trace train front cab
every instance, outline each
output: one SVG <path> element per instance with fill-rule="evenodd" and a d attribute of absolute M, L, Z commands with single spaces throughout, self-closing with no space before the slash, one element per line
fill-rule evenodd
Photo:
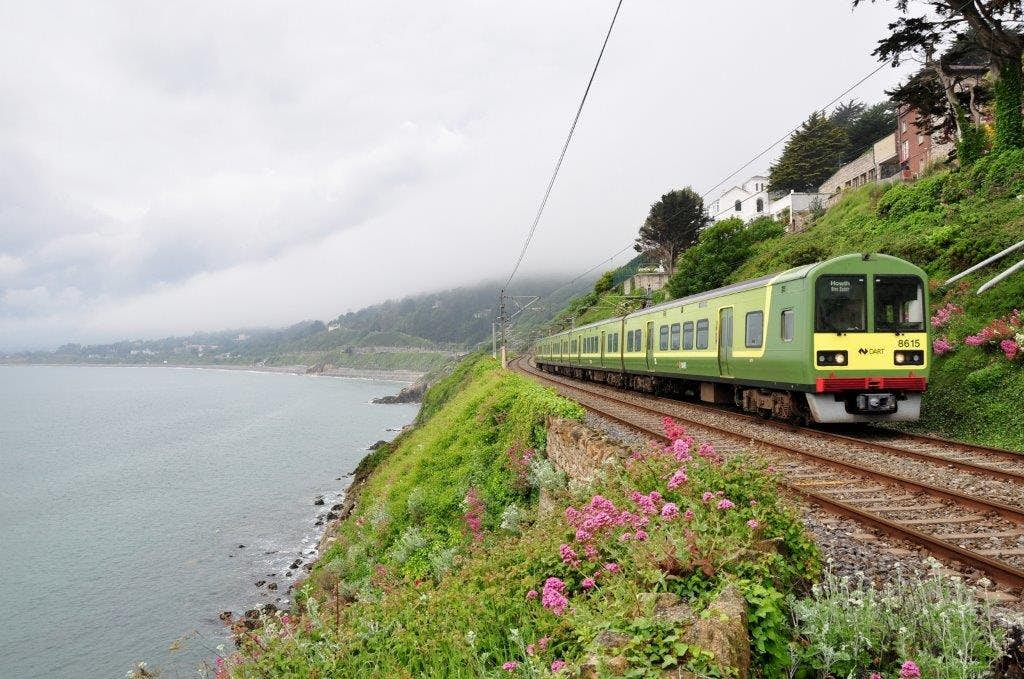
<path fill-rule="evenodd" d="M 813 350 L 811 355 L 814 391 L 806 396 L 813 420 L 821 422 L 913 421 L 919 418 L 923 392 L 927 384 L 930 345 L 927 333 L 927 277 L 923 271 L 901 260 L 883 255 L 865 255 L 834 260 L 815 275 L 811 290 L 813 297 Z"/>

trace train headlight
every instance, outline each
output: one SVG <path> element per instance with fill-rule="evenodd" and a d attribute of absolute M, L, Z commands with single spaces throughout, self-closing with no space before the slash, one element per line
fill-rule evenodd
<path fill-rule="evenodd" d="M 848 356 L 846 351 L 818 351 L 816 354 L 816 362 L 818 366 L 830 366 L 845 365 L 848 361 Z"/>
<path fill-rule="evenodd" d="M 921 350 L 908 350 L 904 351 L 895 351 L 893 357 L 895 365 L 923 365 L 924 361 L 924 352 Z"/>

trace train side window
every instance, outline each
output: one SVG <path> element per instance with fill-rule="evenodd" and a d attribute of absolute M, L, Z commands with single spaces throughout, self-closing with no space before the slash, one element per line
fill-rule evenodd
<path fill-rule="evenodd" d="M 758 348 L 762 346 L 763 342 L 763 311 L 755 311 L 746 313 L 745 322 L 745 346 L 748 348 Z"/>
<path fill-rule="evenodd" d="M 625 352 L 633 352 L 633 331 L 629 330 L 626 334 L 626 347 Z"/>
<path fill-rule="evenodd" d="M 576 353 L 577 351 L 577 339 L 576 341 L 575 339 L 571 341 L 571 353 Z"/>
<path fill-rule="evenodd" d="M 706 319 L 697 320 L 696 327 L 696 349 L 708 349 L 709 331 L 709 321 Z"/>
<path fill-rule="evenodd" d="M 671 324 L 670 346 L 672 350 L 680 350 L 680 323 Z"/>
<path fill-rule="evenodd" d="M 781 318 L 781 339 L 785 342 L 790 342 L 794 339 L 795 329 L 795 315 L 793 309 L 786 309 L 782 311 Z"/>
<path fill-rule="evenodd" d="M 683 324 L 683 350 L 692 350 L 694 341 L 694 325 L 692 321 L 688 321 Z"/>
<path fill-rule="evenodd" d="M 659 329 L 659 350 L 664 351 L 668 350 L 669 346 L 669 325 L 662 325 Z"/>

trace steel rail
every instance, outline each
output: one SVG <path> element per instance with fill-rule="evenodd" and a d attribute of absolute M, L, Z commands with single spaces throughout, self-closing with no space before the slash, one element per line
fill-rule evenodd
<path fill-rule="evenodd" d="M 703 404 L 638 393 L 644 399 L 678 407 L 686 407 L 709 413 L 726 413 L 731 417 L 788 432 L 798 433 L 821 439 L 839 440 L 849 444 L 869 448 L 879 452 L 915 459 L 926 462 L 948 465 L 961 470 L 1005 481 L 1024 485 L 1024 471 L 1018 472 L 968 461 L 952 459 L 937 454 L 909 449 L 892 443 L 871 440 L 849 435 L 826 431 L 816 428 L 763 419 L 754 415 Z M 917 434 L 906 434 L 892 430 L 874 429 L 945 448 L 958 447 L 970 453 L 996 456 L 1009 461 L 1024 463 L 1024 455 L 1003 449 Z M 563 379 L 571 379 L 558 375 Z"/>
<path fill-rule="evenodd" d="M 751 442 L 832 466 L 836 466 L 881 481 L 898 484 L 910 489 L 987 512 L 994 512 L 1009 520 L 1024 524 L 1024 509 L 993 501 L 985 500 L 964 494 L 957 491 L 900 476 L 854 463 L 840 460 L 755 436 L 735 432 L 720 426 L 705 423 L 688 418 L 684 415 L 629 402 L 613 396 L 583 388 L 574 383 L 570 383 L 563 378 L 555 379 L 531 367 L 526 372 L 566 386 L 594 397 L 600 398 L 659 417 L 671 417 L 682 420 L 692 425 L 706 428 L 735 439 Z M 667 399 L 663 401 L 674 403 Z"/>
<path fill-rule="evenodd" d="M 1010 587 L 1024 588 L 1024 570 L 1020 569 L 901 524 L 792 483 L 783 480 L 779 483 L 789 490 L 815 502 L 831 513 L 848 517 L 879 529 L 892 536 L 918 544 L 937 554 L 972 566 L 984 572 L 997 582 Z M 931 490 L 939 491 L 938 496 L 958 503 L 1002 514 L 1001 509 L 1007 509 L 1019 516 L 1024 515 L 1011 507 L 978 499 L 895 476 L 794 449 L 784 445 L 739 434 L 717 426 L 709 425 L 584 389 L 560 380 L 554 379 L 538 370 L 524 365 L 525 359 L 521 358 L 514 362 L 520 371 L 540 380 L 559 386 L 566 390 L 579 392 L 593 399 L 600 399 L 650 415 L 676 417 L 696 426 L 707 428 L 735 439 L 756 442 L 828 465 L 839 466 L 854 472 L 931 494 Z M 590 403 L 580 403 L 588 410 L 639 433 L 663 441 L 670 440 L 661 432 L 628 419 Z"/>

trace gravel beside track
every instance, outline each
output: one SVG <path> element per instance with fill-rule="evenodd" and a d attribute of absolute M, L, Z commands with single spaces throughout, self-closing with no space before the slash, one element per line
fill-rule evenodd
<path fill-rule="evenodd" d="M 898 567 L 905 573 L 929 569 L 928 555 L 938 555 L 949 567 L 971 581 L 1008 612 L 1024 609 L 1019 592 L 1024 582 L 1024 477 L 1016 480 L 1013 453 L 952 443 L 905 439 L 899 434 L 869 432 L 862 440 L 846 434 L 799 428 L 710 407 L 659 398 L 544 373 L 521 360 L 512 367 L 545 382 L 589 408 L 588 424 L 630 445 L 641 446 L 658 437 L 663 414 L 677 418 L 701 441 L 710 441 L 724 454 L 746 451 L 757 453 L 774 465 L 783 485 L 798 497 L 805 524 L 840 573 L 864 572 L 870 579 L 883 580 Z M 969 457 L 974 465 L 968 469 L 952 466 L 952 457 Z M 920 458 L 904 457 L 897 451 L 904 446 L 926 454 Z M 996 580 L 1014 589 L 994 587 L 989 580 Z"/>

